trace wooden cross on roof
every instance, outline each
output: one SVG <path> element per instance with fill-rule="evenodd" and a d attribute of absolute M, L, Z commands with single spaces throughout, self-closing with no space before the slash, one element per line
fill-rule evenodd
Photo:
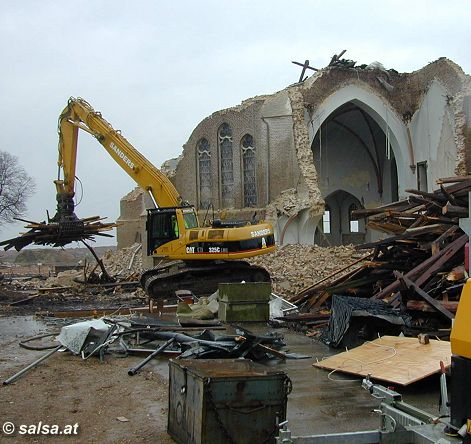
<path fill-rule="evenodd" d="M 319 71 L 319 69 L 309 66 L 309 60 L 305 60 L 305 62 L 303 63 L 292 61 L 292 63 L 303 67 L 298 83 L 299 83 L 305 80 L 304 76 L 307 69 L 310 69 L 314 71 Z"/>

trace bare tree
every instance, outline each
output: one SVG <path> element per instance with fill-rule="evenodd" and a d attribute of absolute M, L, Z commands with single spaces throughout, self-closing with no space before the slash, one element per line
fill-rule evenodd
<path fill-rule="evenodd" d="M 33 180 L 19 163 L 17 157 L 12 155 L 8 152 L 0 151 L 0 226 L 13 222 L 14 218 L 22 216 L 26 210 L 26 201 L 35 192 L 35 184 Z"/>

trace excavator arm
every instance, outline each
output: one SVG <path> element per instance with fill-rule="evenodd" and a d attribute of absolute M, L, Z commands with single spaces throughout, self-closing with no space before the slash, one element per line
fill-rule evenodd
<path fill-rule="evenodd" d="M 158 299 L 171 294 L 176 289 L 191 289 L 199 294 L 203 292 L 208 294 L 216 290 L 219 282 L 269 281 L 270 277 L 267 271 L 260 267 L 251 266 L 243 259 L 275 251 L 275 242 L 273 228 L 270 224 L 262 222 L 253 225 L 247 222 L 229 223 L 214 222 L 210 227 L 200 227 L 195 209 L 183 200 L 170 180 L 140 153 L 132 145 L 83 99 L 71 98 L 59 117 L 58 128 L 59 137 L 58 176 L 55 182 L 57 194 L 57 213 L 46 223 L 30 223 L 30 231 L 17 238 L 0 243 L 8 248 L 14 247 L 18 250 L 30 244 L 62 246 L 74 241 L 83 241 L 112 228 L 114 224 L 101 225 L 99 217 L 80 219 L 74 213 L 75 206 L 74 202 L 78 137 L 80 130 L 90 133 L 106 150 L 115 161 L 139 186 L 150 194 L 156 208 L 148 210 L 146 225 L 147 231 L 147 254 L 153 257 L 155 266 L 168 259 L 172 265 L 163 265 L 148 270 L 141 275 L 141 283 L 151 298 Z"/>
<path fill-rule="evenodd" d="M 142 188 L 148 192 L 157 207 L 173 207 L 182 206 L 182 200 L 178 192 L 169 179 L 140 153 L 116 130 L 97 112 L 84 100 L 80 98 L 70 98 L 66 107 L 60 115 L 58 124 L 59 142 L 58 148 L 59 152 L 58 161 L 59 171 L 58 178 L 55 182 L 58 196 L 58 212 L 63 214 L 55 215 L 59 217 L 63 215 L 67 216 L 73 206 L 69 200 L 73 198 L 75 187 L 75 177 L 78 137 L 79 130 L 83 130 L 94 136 L 121 168 Z"/>

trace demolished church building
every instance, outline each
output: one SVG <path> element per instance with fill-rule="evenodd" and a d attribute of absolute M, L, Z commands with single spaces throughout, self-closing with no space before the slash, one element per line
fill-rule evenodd
<path fill-rule="evenodd" d="M 199 123 L 190 136 L 179 158 L 166 162 L 163 167 L 184 199 L 196 205 L 202 219 L 213 219 L 213 212 L 229 219 L 264 219 L 273 223 L 278 244 L 294 243 L 327 245 L 354 244 L 372 240 L 376 235 L 365 228 L 363 221 L 352 220 L 351 211 L 355 209 L 377 207 L 406 197 L 406 189 L 433 190 L 437 178 L 471 173 L 471 77 L 452 61 L 441 58 L 414 72 L 404 73 L 384 69 L 380 63 L 359 66 L 340 59 L 305 79 L 273 94 L 251 98 L 232 108 L 217 111 Z M 145 208 L 153 205 L 142 193 L 134 191 L 122 199 L 118 233 L 118 247 L 125 247 L 140 239 L 145 242 L 144 229 Z"/>

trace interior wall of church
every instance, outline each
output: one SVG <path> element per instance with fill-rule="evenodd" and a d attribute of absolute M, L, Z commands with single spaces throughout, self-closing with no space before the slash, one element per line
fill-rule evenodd
<path fill-rule="evenodd" d="M 354 197 L 362 206 L 373 207 L 405 197 L 405 189 L 417 187 L 417 163 L 426 163 L 427 182 L 431 191 L 435 177 L 470 173 L 471 130 L 469 125 L 471 113 L 471 81 L 452 61 L 441 59 L 411 74 L 363 69 L 327 69 L 317 73 L 305 82 L 293 85 L 275 94 L 248 99 L 238 106 L 216 112 L 204 120 L 194 129 L 170 178 L 184 199 L 202 209 L 202 200 L 211 202 L 216 211 L 231 207 L 230 217 L 245 216 L 253 208 L 267 213 L 275 227 L 278 242 L 282 236 L 285 242 L 314 243 L 313 233 L 322 214 L 323 200 L 337 190 L 342 190 Z M 244 208 L 244 166 L 242 140 L 247 135 L 253 138 L 255 166 L 256 203 L 250 208 Z M 230 196 L 222 201 L 222 168 L 220 129 L 223 124 L 229 125 L 232 148 L 232 180 L 229 174 Z M 359 107 L 375 122 L 372 135 L 359 114 L 338 116 L 322 129 L 325 140 L 314 140 L 321 124 L 348 101 Z M 198 145 L 201 140 L 207 141 L 210 161 L 210 188 L 205 188 L 207 195 L 203 200 Z M 359 137 L 371 152 L 377 147 L 376 170 Z M 130 210 L 122 209 L 122 221 L 133 222 L 126 215 Z M 343 125 L 352 125 L 358 137 L 354 137 Z M 305 193 L 307 180 L 310 184 L 309 193 Z M 313 162 L 312 168 L 306 168 L 306 162 Z"/>
<path fill-rule="evenodd" d="M 456 166 L 457 150 L 452 129 L 454 125 L 453 118 L 447 105 L 447 92 L 439 82 L 434 81 L 424 97 L 419 109 L 414 115 L 411 121 L 412 142 L 414 148 L 415 162 L 418 164 L 425 164 L 426 166 L 428 189 L 430 191 L 436 188 L 435 179 L 442 177 L 447 177 L 454 174 L 454 170 Z M 418 169 L 414 174 L 418 175 Z"/>

